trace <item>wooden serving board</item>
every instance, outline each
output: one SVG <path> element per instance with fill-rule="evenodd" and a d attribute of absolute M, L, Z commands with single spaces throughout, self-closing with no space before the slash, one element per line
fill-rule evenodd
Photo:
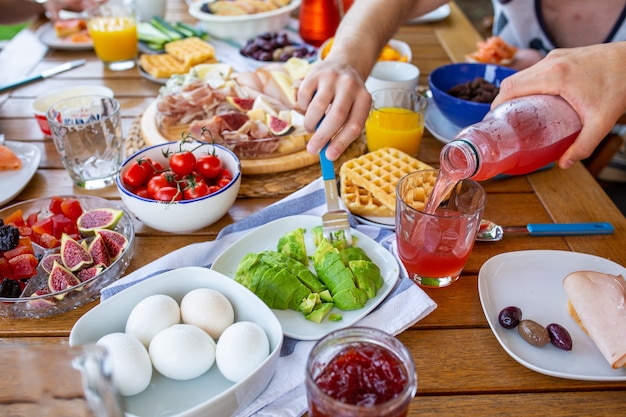
<path fill-rule="evenodd" d="M 271 158 L 245 159 L 241 159 L 242 173 L 245 175 L 252 175 L 269 174 L 289 171 L 309 166 L 314 164 L 319 163 L 319 156 L 310 154 L 305 150 L 301 150 L 293 153 Z M 156 123 L 156 100 L 147 108 L 141 117 L 140 126 L 141 134 L 146 145 L 150 146 L 180 139 L 180 132 L 170 138 L 168 138 L 162 135 Z"/>

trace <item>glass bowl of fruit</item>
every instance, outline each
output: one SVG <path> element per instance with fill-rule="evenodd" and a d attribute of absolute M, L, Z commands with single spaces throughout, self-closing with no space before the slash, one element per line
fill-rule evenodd
<path fill-rule="evenodd" d="M 64 313 L 97 299 L 101 289 L 118 279 L 127 268 L 134 252 L 134 228 L 132 218 L 122 207 L 111 201 L 93 196 L 55 196 L 20 202 L 0 210 L 0 317 L 13 318 L 42 318 Z"/>

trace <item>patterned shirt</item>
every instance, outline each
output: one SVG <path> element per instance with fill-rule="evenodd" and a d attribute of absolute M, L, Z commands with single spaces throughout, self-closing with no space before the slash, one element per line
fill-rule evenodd
<path fill-rule="evenodd" d="M 547 32 L 541 10 L 541 0 L 492 0 L 494 11 L 494 17 L 493 34 L 499 36 L 509 44 L 522 48 L 530 48 L 538 50 L 545 56 L 548 52 L 556 47 Z M 615 25 L 605 39 L 604 43 L 626 40 L 626 5 Z"/>

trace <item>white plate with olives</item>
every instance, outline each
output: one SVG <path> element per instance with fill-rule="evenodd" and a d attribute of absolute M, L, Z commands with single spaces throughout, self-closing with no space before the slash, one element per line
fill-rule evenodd
<path fill-rule="evenodd" d="M 591 381 L 626 381 L 626 368 L 613 370 L 593 342 L 574 321 L 568 311 L 568 300 L 563 285 L 563 279 L 571 272 L 589 270 L 616 275 L 626 275 L 626 268 L 612 261 L 592 255 L 566 251 L 548 250 L 532 250 L 504 253 L 490 258 L 480 269 L 478 279 L 479 297 L 487 320 L 491 329 L 504 350 L 520 364 L 539 373 L 560 378 Z M 508 329 L 499 324 L 499 315 L 502 310 L 514 306 L 522 311 L 522 319 L 530 319 L 543 326 L 555 323 L 566 329 L 572 340 L 572 350 L 562 350 L 549 343 L 540 347 L 534 346 L 522 338 L 516 327 Z"/>

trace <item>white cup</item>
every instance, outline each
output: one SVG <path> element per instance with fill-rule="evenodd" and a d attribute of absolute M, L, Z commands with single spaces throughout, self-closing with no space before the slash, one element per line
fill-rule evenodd
<path fill-rule="evenodd" d="M 165 16 L 167 0 L 135 0 L 136 16 L 138 21 L 142 21 L 149 22 L 155 15 L 162 18 Z"/>
<path fill-rule="evenodd" d="M 418 85 L 420 72 L 418 67 L 410 63 L 397 61 L 380 61 L 375 64 L 365 84 L 367 90 L 371 93 L 377 90 L 386 89 L 402 89 L 414 92 Z"/>

